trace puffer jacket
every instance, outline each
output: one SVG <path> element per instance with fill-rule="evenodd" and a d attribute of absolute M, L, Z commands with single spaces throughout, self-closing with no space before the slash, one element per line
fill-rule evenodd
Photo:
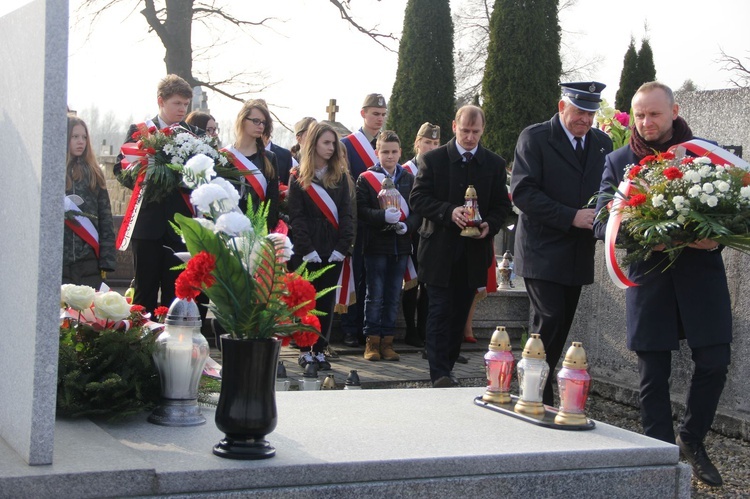
<path fill-rule="evenodd" d="M 412 234 L 418 229 L 421 222 L 421 216 L 410 209 L 409 216 L 402 220 L 407 226 L 407 232 L 400 236 L 393 230 L 384 230 L 390 225 L 385 222 L 385 210 L 381 209 L 377 196 L 380 189 L 376 191 L 365 177 L 366 172 L 359 176 L 356 183 L 358 219 L 363 222 L 366 232 L 364 236 L 364 254 L 394 255 L 408 255 L 412 253 Z M 414 176 L 399 165 L 397 165 L 392 179 L 396 188 L 407 202 L 414 182 Z M 370 168 L 366 171 L 385 174 L 385 170 L 378 164 Z"/>

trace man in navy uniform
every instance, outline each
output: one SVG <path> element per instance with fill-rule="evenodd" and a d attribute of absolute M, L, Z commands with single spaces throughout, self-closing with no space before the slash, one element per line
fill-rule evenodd
<path fill-rule="evenodd" d="M 606 85 L 596 82 L 561 83 L 562 96 L 558 103 L 558 112 L 548 121 L 531 126 L 522 131 L 517 142 L 511 181 L 512 200 L 520 211 L 515 242 L 515 272 L 524 279 L 532 310 L 532 331 L 540 334 L 545 347 L 550 370 L 542 401 L 548 405 L 554 405 L 552 386 L 555 368 L 564 349 L 583 285 L 593 283 L 595 242 L 592 226 L 594 218 L 594 206 L 588 207 L 589 199 L 598 191 L 606 155 L 612 151 L 612 141 L 605 133 L 592 127 L 601 99 L 600 94 Z"/>
<path fill-rule="evenodd" d="M 454 137 L 448 143 L 421 156 L 419 169 L 409 200 L 414 211 L 423 217 L 418 255 L 418 280 L 426 284 L 429 305 L 426 332 L 426 350 L 433 388 L 459 386 L 452 372 L 460 353 L 464 328 L 477 288 L 485 286 L 487 281 L 487 270 L 493 257 L 492 240 L 502 227 L 511 210 L 506 185 L 506 163 L 504 159 L 483 147 L 479 142 L 485 127 L 485 115 L 479 107 L 469 105 L 459 109 L 453 122 Z M 471 212 L 464 207 L 466 190 L 470 184 L 475 188 L 482 222 L 479 227 L 480 235 L 473 237 L 462 237 L 461 232 L 466 226 Z"/>
<path fill-rule="evenodd" d="M 629 267 L 629 279 L 639 285 L 626 290 L 626 313 L 627 347 L 637 354 L 640 379 L 640 411 L 645 435 L 677 445 L 698 479 L 711 486 L 720 486 L 723 482 L 720 474 L 707 455 L 703 441 L 711 426 L 726 379 L 731 356 L 732 318 L 730 299 L 720 245 L 713 240 L 702 240 L 689 244 L 672 263 L 667 256 L 659 257 L 657 252 L 647 261 L 632 263 Z M 628 145 L 607 156 L 600 190 L 611 193 L 623 179 L 625 166 L 639 163 L 644 156 L 666 151 L 671 147 L 694 138 L 689 126 L 678 114 L 679 108 L 669 87 L 659 82 L 647 82 L 637 90 L 632 101 L 635 126 Z M 685 403 L 686 408 L 675 439 L 669 389 L 672 350 L 679 350 L 679 339 L 686 339 L 692 353 L 694 368 Z M 598 221 L 593 228 L 599 238 L 604 239 L 606 224 Z M 596 210 L 604 208 L 605 201 L 601 197 Z"/>
<path fill-rule="evenodd" d="M 385 121 L 387 109 L 386 101 L 382 94 L 374 93 L 366 96 L 362 106 L 361 113 L 363 120 L 363 126 L 357 131 L 341 139 L 346 149 L 350 173 L 353 181 L 357 181 L 359 175 L 378 162 L 375 152 L 377 138 Z M 344 342 L 346 346 L 354 347 L 359 345 L 360 340 L 364 341 L 363 331 L 364 323 L 364 299 L 366 291 L 366 281 L 364 265 L 364 238 L 367 229 L 364 224 L 358 223 L 357 232 L 352 257 L 353 274 L 357 302 L 341 317 L 341 326 L 344 333 Z"/>

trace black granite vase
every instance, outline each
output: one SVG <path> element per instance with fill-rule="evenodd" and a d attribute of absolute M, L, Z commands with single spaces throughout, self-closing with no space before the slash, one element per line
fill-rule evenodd
<path fill-rule="evenodd" d="M 276 339 L 233 339 L 228 335 L 222 335 L 222 385 L 215 418 L 216 426 L 226 435 L 213 449 L 213 453 L 219 457 L 244 460 L 272 458 L 275 454 L 275 449 L 264 438 L 275 429 L 278 420 L 275 397 L 275 386 L 276 368 L 282 342 Z"/>

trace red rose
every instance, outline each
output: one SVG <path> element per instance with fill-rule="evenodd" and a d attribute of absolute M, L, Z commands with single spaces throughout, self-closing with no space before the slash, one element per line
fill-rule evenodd
<path fill-rule="evenodd" d="M 136 130 L 136 131 L 132 133 L 131 138 L 134 140 L 138 140 L 141 136 L 141 132 L 138 130 Z"/>
<path fill-rule="evenodd" d="M 148 128 L 148 130 L 151 134 L 152 133 L 156 132 L 157 128 L 156 126 L 152 125 L 152 126 Z"/>
<path fill-rule="evenodd" d="M 160 130 L 164 135 L 168 136 L 172 136 L 174 132 L 173 131 L 171 127 L 166 127 Z"/>
<path fill-rule="evenodd" d="M 676 167 L 668 167 L 670 168 L 666 168 L 663 172 L 664 176 L 670 180 L 672 180 L 679 179 L 683 177 L 683 173 Z"/>
<path fill-rule="evenodd" d="M 646 202 L 646 198 L 647 199 L 645 194 L 638 193 L 633 195 L 628 199 L 627 204 L 629 206 L 634 206 L 632 207 L 638 206 Z"/>
<path fill-rule="evenodd" d="M 312 284 L 298 275 L 293 273 L 287 273 L 284 279 L 284 283 L 287 289 L 287 294 L 281 298 L 287 305 L 291 309 L 303 304 L 303 306 L 294 312 L 294 315 L 304 319 L 307 315 L 309 311 L 315 309 L 315 297 L 316 291 Z"/>
<path fill-rule="evenodd" d="M 632 180 L 642 171 L 643 167 L 644 166 L 638 165 L 636 165 L 629 170 L 628 177 L 631 181 Z"/>

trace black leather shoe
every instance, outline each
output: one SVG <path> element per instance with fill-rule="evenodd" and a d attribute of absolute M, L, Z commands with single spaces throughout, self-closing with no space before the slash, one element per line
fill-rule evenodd
<path fill-rule="evenodd" d="M 440 388 L 455 387 L 459 386 L 457 381 L 454 377 L 450 376 L 442 376 L 433 382 L 432 385 L 435 388 Z"/>
<path fill-rule="evenodd" d="M 348 347 L 354 348 L 356 347 L 360 347 L 359 342 L 356 336 L 347 334 L 344 338 L 343 343 Z"/>
<path fill-rule="evenodd" d="M 716 487 L 721 486 L 723 482 L 721 475 L 708 456 L 702 442 L 694 443 L 684 443 L 678 435 L 676 442 L 684 459 L 691 465 L 694 474 L 699 480 L 708 485 Z"/>

